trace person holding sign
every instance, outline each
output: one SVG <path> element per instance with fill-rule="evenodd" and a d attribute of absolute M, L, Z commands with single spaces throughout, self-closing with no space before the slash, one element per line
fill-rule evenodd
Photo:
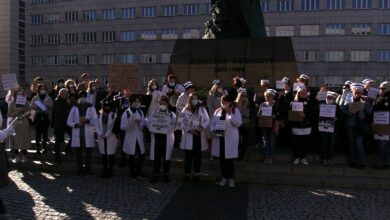
<path fill-rule="evenodd" d="M 53 106 L 53 100 L 48 94 L 47 90 L 47 86 L 43 84 L 38 84 L 38 94 L 32 99 L 31 103 L 31 107 L 35 112 L 35 116 L 33 120 L 33 123 L 35 127 L 36 137 L 36 153 L 38 154 L 42 153 L 46 153 L 47 149 L 46 146 L 48 139 L 48 131 L 50 123 L 51 114 Z M 41 152 L 41 145 L 43 149 L 43 152 Z"/>
<path fill-rule="evenodd" d="M 343 86 L 342 93 L 337 97 L 336 102 L 340 107 L 342 107 L 348 103 L 345 102 L 349 102 L 346 100 L 349 100 L 352 96 L 351 88 L 349 87 L 354 83 L 350 81 L 346 81 Z"/>
<path fill-rule="evenodd" d="M 125 136 L 123 144 L 123 150 L 129 157 L 129 164 L 130 174 L 131 178 L 135 179 L 139 176 L 143 176 L 142 171 L 145 155 L 145 149 L 144 142 L 143 129 L 145 126 L 145 120 L 143 112 L 140 109 L 140 99 L 134 96 L 130 96 L 130 107 L 122 114 L 121 119 L 121 130 L 125 132 Z M 136 161 L 136 156 L 138 158 Z"/>
<path fill-rule="evenodd" d="M 94 138 L 95 124 L 97 119 L 97 115 L 96 110 L 94 106 L 87 102 L 87 94 L 85 91 L 81 91 L 79 94 L 78 104 L 72 107 L 67 120 L 67 125 L 72 128 L 72 135 L 71 146 L 76 152 L 76 159 L 78 167 L 78 175 L 91 173 L 90 167 L 91 163 L 91 152 L 93 147 L 95 147 L 95 136 Z M 85 151 L 85 154 L 83 158 L 83 151 Z"/>
<path fill-rule="evenodd" d="M 350 156 L 349 161 L 351 167 L 356 167 L 360 169 L 365 169 L 365 159 L 363 143 L 363 137 L 369 133 L 370 133 L 370 124 L 367 119 L 371 113 L 371 108 L 363 100 L 364 85 L 358 83 L 351 84 L 352 96 L 348 101 L 347 104 L 343 107 L 343 111 L 346 117 L 345 125 L 347 130 L 348 137 L 349 151 Z"/>
<path fill-rule="evenodd" d="M 277 110 L 276 101 L 274 101 L 274 97 L 276 96 L 277 92 L 272 89 L 267 89 L 264 94 L 266 101 L 262 103 L 259 107 L 259 111 L 257 116 L 259 120 L 259 126 L 262 128 L 261 133 L 263 138 L 265 149 L 265 157 L 264 164 L 272 164 L 272 158 L 275 150 L 276 140 L 276 136 L 279 131 L 279 124 L 276 120 L 278 115 L 279 115 Z"/>
<path fill-rule="evenodd" d="M 170 111 L 177 112 L 176 105 L 178 97 L 184 92 L 185 92 L 185 88 L 181 84 L 176 81 L 176 76 L 172 73 L 167 75 L 167 82 L 162 88 L 161 94 L 164 96 L 167 96 L 169 100 L 169 105 Z"/>
<path fill-rule="evenodd" d="M 176 115 L 168 109 L 169 104 L 169 100 L 167 96 L 161 96 L 159 103 L 159 110 L 152 114 L 150 118 L 147 119 L 147 125 L 151 133 L 150 159 L 153 160 L 153 176 L 150 183 L 156 183 L 160 177 L 160 173 L 161 161 L 163 161 L 163 179 L 165 182 L 169 182 L 170 161 L 173 149 L 174 139 L 174 132 L 176 119 Z M 162 132 L 158 133 L 152 131 L 151 127 L 155 125 L 151 124 L 156 122 L 152 121 L 154 114 L 160 113 L 166 113 L 166 118 L 163 118 L 164 124 L 168 124 L 168 127 Z"/>
<path fill-rule="evenodd" d="M 118 144 L 118 140 L 115 134 L 112 132 L 116 116 L 116 115 L 109 101 L 102 101 L 102 108 L 99 112 L 99 115 L 95 124 L 96 133 L 98 138 L 98 147 L 102 160 L 102 169 L 103 167 L 101 178 L 110 178 L 113 174 L 113 168 L 115 161 L 115 155 Z"/>
<path fill-rule="evenodd" d="M 207 107 L 209 111 L 209 115 L 210 115 L 214 114 L 215 110 L 219 108 L 220 107 L 221 99 L 222 96 L 227 94 L 227 92 L 224 88 L 221 81 L 219 79 L 215 79 L 212 83 L 213 83 L 213 85 L 210 90 L 209 93 L 207 100 Z"/>
<path fill-rule="evenodd" d="M 376 146 L 377 150 L 376 151 L 377 157 L 375 167 L 377 169 L 388 169 L 390 164 L 390 124 L 389 120 L 390 114 L 390 81 L 386 81 L 381 83 L 379 88 L 380 90 L 379 96 L 377 99 L 373 108 L 374 114 L 374 127 L 379 126 L 384 127 L 383 131 L 375 131 L 374 136 L 375 141 L 376 139 Z"/>
<path fill-rule="evenodd" d="M 326 98 L 326 103 L 320 105 L 319 124 L 319 129 L 321 140 L 321 152 L 322 164 L 325 166 L 332 166 L 333 164 L 332 160 L 334 149 L 336 139 L 336 135 L 337 129 L 336 122 L 341 116 L 341 108 L 336 103 L 336 99 L 338 96 L 338 94 L 334 92 L 328 91 Z"/>
<path fill-rule="evenodd" d="M 31 144 L 30 123 L 28 117 L 23 117 L 23 119 L 14 124 L 16 135 L 11 137 L 11 144 L 14 150 L 15 158 L 15 162 L 27 162 L 27 149 L 29 149 Z M 13 100 L 9 103 L 8 108 L 8 117 L 10 117 L 11 121 L 18 117 L 21 117 L 26 114 L 30 113 L 31 109 L 30 110 L 30 105 L 23 89 L 19 88 L 19 89 L 15 90 L 13 94 Z"/>
<path fill-rule="evenodd" d="M 201 104 L 196 93 L 192 93 L 189 97 L 187 104 L 182 112 L 185 114 L 190 114 L 191 116 L 190 122 L 187 130 L 182 130 L 182 136 L 180 148 L 185 151 L 185 159 L 184 168 L 185 176 L 184 181 L 187 182 L 189 181 L 191 171 L 193 165 L 194 177 L 194 181 L 197 182 L 200 180 L 199 175 L 201 167 L 201 161 L 202 151 L 206 151 L 208 148 L 208 143 L 205 131 L 208 127 L 210 123 L 210 120 L 206 109 Z"/>
<path fill-rule="evenodd" d="M 291 104 L 291 110 L 299 115 L 293 120 L 291 117 L 290 121 L 294 150 L 294 158 L 293 164 L 296 165 L 300 163 L 304 165 L 308 165 L 309 164 L 305 157 L 306 157 L 306 152 L 309 147 L 311 142 L 311 138 L 313 123 L 315 123 L 316 111 L 316 102 L 314 102 L 314 99 L 309 99 L 307 90 L 306 86 L 302 85 L 298 87 L 296 96 Z"/>
<path fill-rule="evenodd" d="M 239 128 L 242 124 L 242 119 L 241 114 L 238 108 L 234 107 L 233 103 L 233 99 L 229 96 L 224 95 L 221 99 L 221 107 L 216 110 L 211 121 L 210 130 L 213 134 L 212 145 L 212 155 L 219 158 L 220 169 L 222 178 L 218 184 L 221 186 L 225 186 L 227 183 L 229 187 L 235 187 L 234 172 L 234 159 L 238 157 L 239 133 Z"/>

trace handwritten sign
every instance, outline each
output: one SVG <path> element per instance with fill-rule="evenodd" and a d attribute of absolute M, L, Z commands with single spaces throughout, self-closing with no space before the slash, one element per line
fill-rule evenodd
<path fill-rule="evenodd" d="M 319 116 L 321 117 L 334 118 L 336 115 L 336 105 L 331 105 L 323 104 L 321 105 L 320 106 L 320 112 Z"/>
<path fill-rule="evenodd" d="M 355 111 L 363 111 L 364 109 L 364 102 L 353 102 L 348 104 L 349 106 L 349 110 L 350 112 Z"/>
<path fill-rule="evenodd" d="M 375 134 L 390 134 L 390 112 L 374 112 L 373 117 L 373 129 Z"/>
<path fill-rule="evenodd" d="M 141 93 L 140 69 L 138 64 L 111 64 L 109 67 L 109 83 L 111 88 L 115 88 L 116 89 L 121 90 L 125 88 L 130 88 L 133 92 L 134 93 Z"/>
<path fill-rule="evenodd" d="M 292 102 L 292 111 L 301 112 L 303 112 L 304 108 L 303 102 Z"/>
<path fill-rule="evenodd" d="M 335 120 L 333 119 L 328 119 L 326 120 L 320 120 L 318 129 L 319 129 L 320 132 L 334 133 L 335 129 Z"/>
<path fill-rule="evenodd" d="M 4 91 L 9 90 L 17 87 L 18 85 L 16 74 L 12 73 L 14 74 L 1 74 L 1 83 Z"/>
<path fill-rule="evenodd" d="M 170 126 L 171 124 L 171 117 L 170 113 L 164 112 L 155 112 L 151 115 L 150 120 L 150 124 L 149 128 L 150 132 L 155 133 L 163 134 L 167 134 Z"/>
<path fill-rule="evenodd" d="M 15 104 L 18 105 L 26 105 L 27 97 L 26 96 L 22 96 L 18 95 L 16 98 Z"/>
<path fill-rule="evenodd" d="M 287 84 L 283 81 L 276 81 L 276 89 L 279 90 L 285 90 L 285 85 Z"/>
<path fill-rule="evenodd" d="M 318 93 L 317 94 L 317 100 L 320 101 L 326 101 L 327 96 L 327 92 L 320 92 Z"/>
<path fill-rule="evenodd" d="M 272 116 L 272 114 L 273 108 L 271 107 L 262 107 L 261 110 L 261 116 Z"/>
<path fill-rule="evenodd" d="M 182 112 L 178 115 L 176 126 L 177 129 L 186 131 L 189 130 L 191 125 L 191 121 L 192 113 Z"/>
<path fill-rule="evenodd" d="M 273 126 L 273 120 L 272 116 L 260 116 L 258 119 L 258 126 L 264 128 L 272 128 Z"/>
<path fill-rule="evenodd" d="M 376 99 L 376 98 L 378 95 L 380 91 L 378 88 L 374 88 L 372 87 L 370 88 L 369 89 L 367 95 L 368 98 L 371 99 Z"/>
<path fill-rule="evenodd" d="M 293 86 L 293 91 L 295 91 L 295 93 L 298 89 L 298 87 L 303 86 L 304 86 L 304 83 L 294 83 Z"/>

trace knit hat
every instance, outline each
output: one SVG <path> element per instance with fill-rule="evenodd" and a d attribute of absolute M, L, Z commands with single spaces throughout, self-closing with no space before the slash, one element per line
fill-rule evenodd
<path fill-rule="evenodd" d="M 185 89 L 193 88 L 194 86 L 192 82 L 190 81 L 188 81 L 185 83 L 184 84 Z"/>
<path fill-rule="evenodd" d="M 348 81 L 345 82 L 344 85 L 349 85 L 350 87 L 352 83 L 353 85 L 353 82 L 348 80 Z"/>
<path fill-rule="evenodd" d="M 241 87 L 237 89 L 237 92 L 240 93 L 245 93 L 246 95 L 247 91 L 246 88 L 243 88 Z"/>
<path fill-rule="evenodd" d="M 239 78 L 239 81 L 243 84 L 245 84 L 247 81 L 243 78 Z"/>
<path fill-rule="evenodd" d="M 285 77 L 280 81 L 284 81 L 285 83 L 289 83 L 290 81 L 290 79 L 286 77 Z"/>
<path fill-rule="evenodd" d="M 372 82 L 374 82 L 376 81 L 370 78 L 367 78 L 365 79 L 361 82 L 365 85 Z"/>
<path fill-rule="evenodd" d="M 353 90 L 357 90 L 361 92 L 365 91 L 364 90 L 364 85 L 361 83 L 355 83 L 351 84 L 351 89 Z"/>
<path fill-rule="evenodd" d="M 305 80 L 309 80 L 310 79 L 308 75 L 304 74 L 302 74 L 298 77 L 301 79 Z"/>
<path fill-rule="evenodd" d="M 336 99 L 338 96 L 339 95 L 335 92 L 329 91 L 327 93 L 327 97 L 331 97 Z"/>
<path fill-rule="evenodd" d="M 275 96 L 277 92 L 273 89 L 267 89 L 265 92 L 266 96 L 267 95 Z"/>
<path fill-rule="evenodd" d="M 212 84 L 215 85 L 217 85 L 221 83 L 221 80 L 217 79 L 213 80 Z"/>

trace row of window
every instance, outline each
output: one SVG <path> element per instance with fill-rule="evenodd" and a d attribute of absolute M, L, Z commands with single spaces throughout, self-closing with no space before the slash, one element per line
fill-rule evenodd
<path fill-rule="evenodd" d="M 81 56 L 77 55 L 72 55 L 58 56 L 56 55 L 44 57 L 42 56 L 31 56 L 31 66 L 54 65 L 59 65 L 63 64 L 68 65 L 75 65 L 82 64 L 86 65 L 103 64 L 110 64 L 118 62 L 121 63 L 137 63 L 148 64 L 157 63 L 157 54 L 142 54 L 138 55 L 132 54 L 122 54 L 118 55 L 112 54 L 105 54 L 101 55 L 91 54 L 86 54 Z M 159 63 L 170 63 L 170 59 L 171 53 L 164 53 L 160 55 Z"/>
<path fill-rule="evenodd" d="M 65 33 L 61 39 L 61 34 L 48 34 L 45 42 L 44 35 L 31 35 L 31 45 L 41 45 L 45 43 L 49 44 L 72 43 L 78 43 L 82 42 L 86 43 L 99 42 L 97 41 L 103 42 L 126 41 L 137 41 L 137 33 L 134 31 L 123 31 L 119 33 L 119 38 L 116 31 L 108 31 L 106 32 L 85 32 L 80 34 L 78 33 Z M 163 40 L 178 39 L 177 29 L 164 29 L 160 31 L 161 35 L 161 39 Z M 139 33 L 139 39 L 144 40 L 157 40 L 157 31 L 153 30 L 145 30 Z M 197 29 L 184 29 L 182 34 L 184 39 L 200 38 L 200 31 Z M 100 38 L 97 37 L 100 36 Z"/>
<path fill-rule="evenodd" d="M 137 17 L 137 8 L 131 7 L 132 8 L 112 9 L 105 9 L 101 10 L 100 18 L 104 20 L 123 19 L 129 19 Z M 82 20 L 85 21 L 91 21 L 98 20 L 98 10 L 86 10 L 81 12 L 77 11 L 71 11 L 65 12 L 64 18 L 63 18 L 65 22 L 74 22 Z M 33 14 L 31 17 L 31 23 L 34 24 L 51 23 L 55 23 L 60 22 L 60 13 L 51 13 L 49 14 Z M 200 4 L 185 4 L 181 7 L 182 11 L 182 15 L 200 15 Z M 152 6 L 150 7 L 140 7 L 141 12 L 140 17 L 155 17 L 161 14 L 157 12 L 157 6 Z M 162 7 L 161 16 L 174 16 L 178 15 L 178 5 L 166 5 Z M 206 4 L 205 14 L 209 14 L 211 4 Z"/>
<path fill-rule="evenodd" d="M 301 54 L 298 54 L 298 58 L 300 61 L 307 62 L 314 62 L 322 60 L 326 62 L 342 62 L 346 61 L 357 62 L 370 62 L 371 60 L 371 51 L 369 50 L 354 50 L 350 51 L 350 58 L 348 61 L 345 56 L 346 54 L 347 53 L 343 50 L 328 50 L 324 52 L 324 56 L 321 60 L 319 56 L 320 56 L 319 51 L 313 50 L 306 50 L 301 52 Z M 378 51 L 377 52 L 377 57 L 376 61 L 381 62 L 390 62 L 390 50 L 380 50 Z"/>
<path fill-rule="evenodd" d="M 377 0 L 377 2 L 374 0 L 352 0 L 350 6 L 347 6 L 346 3 L 347 0 L 326 0 L 326 10 L 342 10 L 347 8 L 356 9 L 370 9 L 374 8 L 373 3 L 375 1 L 379 9 L 390 9 L 390 0 Z M 295 4 L 297 0 L 277 0 L 274 6 L 275 1 L 271 0 L 260 0 L 263 12 L 276 11 L 284 12 L 287 11 L 295 11 Z M 301 2 L 301 10 L 306 11 L 321 10 L 321 3 L 323 0 L 300 0 Z"/>

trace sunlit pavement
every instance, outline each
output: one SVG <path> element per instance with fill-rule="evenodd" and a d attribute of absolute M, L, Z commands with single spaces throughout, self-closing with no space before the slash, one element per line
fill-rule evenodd
<path fill-rule="evenodd" d="M 78 177 L 51 173 L 35 173 L 11 171 L 10 176 L 13 182 L 7 187 L 0 190 L 0 195 L 4 202 L 8 213 L 0 219 L 154 219 L 158 218 L 165 219 L 390 219 L 390 190 L 365 190 L 337 188 L 326 188 L 254 185 L 238 184 L 236 189 L 223 188 L 211 182 L 182 184 L 180 180 L 174 180 L 169 183 L 150 184 L 147 178 L 134 181 L 125 176 L 117 176 L 110 179 L 101 179 L 95 176 Z"/>

